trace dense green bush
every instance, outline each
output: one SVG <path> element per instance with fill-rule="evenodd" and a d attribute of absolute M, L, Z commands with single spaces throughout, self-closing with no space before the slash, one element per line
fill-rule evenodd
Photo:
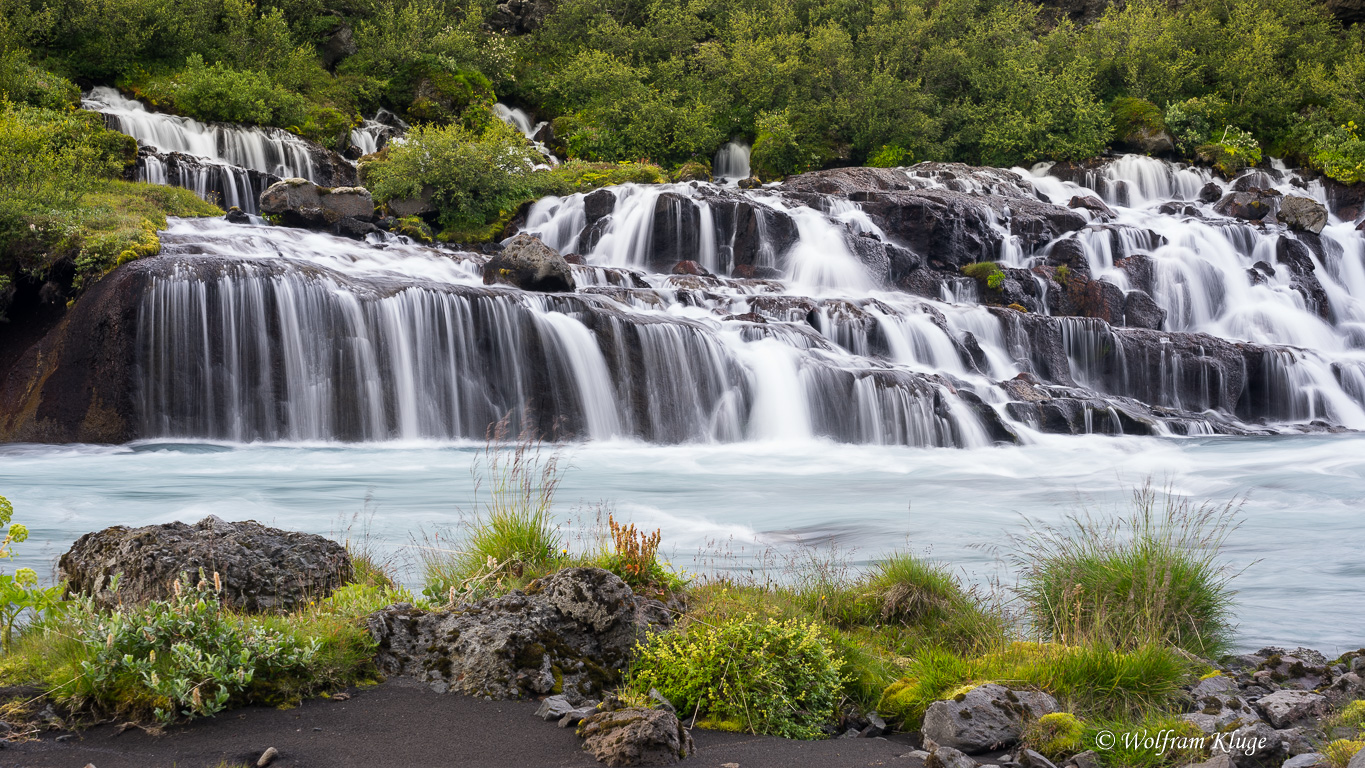
<path fill-rule="evenodd" d="M 425 188 L 431 190 L 431 199 L 438 211 L 441 226 L 460 241 L 487 239 L 492 234 L 489 227 L 515 210 L 521 202 L 533 196 L 531 177 L 535 159 L 524 138 L 515 129 L 498 121 L 480 135 L 460 125 L 439 126 L 429 125 L 417 126 L 408 135 L 404 143 L 386 148 L 379 158 L 364 165 L 364 182 L 379 203 L 422 196 Z"/>
<path fill-rule="evenodd" d="M 214 581 L 202 579 L 196 584 L 177 580 L 173 598 L 105 613 L 83 604 L 71 610 L 73 636 L 84 652 L 72 690 L 106 711 L 125 713 L 149 711 L 161 722 L 213 715 L 250 689 L 256 678 L 304 673 L 320 652 L 317 641 L 301 643 L 282 633 L 248 623 L 222 609 Z"/>
<path fill-rule="evenodd" d="M 264 71 L 238 70 L 220 62 L 207 65 L 198 53 L 187 58 L 184 68 L 172 76 L 150 79 L 139 84 L 137 93 L 157 106 L 205 121 L 218 121 L 262 125 L 285 125 L 302 123 L 307 108 L 306 101 L 300 96 L 276 85 Z"/>
<path fill-rule="evenodd" d="M 1355 122 L 1350 122 L 1345 125 L 1329 130 L 1313 144 L 1310 160 L 1313 165 L 1323 171 L 1327 176 L 1347 184 L 1354 184 L 1365 180 L 1365 139 L 1360 138 Z"/>
<path fill-rule="evenodd" d="M 1154 0 L 1110 4 L 1100 19 L 1084 27 L 1053 19 L 1020 0 L 872 0 L 854 7 L 840 0 L 659 0 L 562 0 L 531 34 L 506 36 L 485 26 L 492 5 L 481 0 L 369 0 L 339 4 L 314 0 L 0 0 L 0 38 L 8 40 L 0 82 L 33 81 L 32 64 L 73 78 L 138 87 L 164 79 L 180 80 L 188 56 L 199 54 L 209 72 L 192 75 L 203 98 L 189 94 L 180 111 L 264 120 L 334 144 L 346 121 L 383 105 L 411 119 L 485 130 L 490 100 L 503 96 L 554 120 L 562 148 L 575 158 L 604 162 L 648 160 L 670 167 L 707 158 L 728 138 L 741 135 L 755 142 L 755 170 L 772 177 L 833 163 L 873 164 L 949 159 L 1005 165 L 1090 157 L 1126 132 L 1130 117 L 1105 106 L 1142 102 L 1159 106 L 1184 155 L 1218 145 L 1225 126 L 1251 127 L 1260 146 L 1307 160 L 1324 131 L 1294 134 L 1310 112 L 1331 127 L 1365 122 L 1365 38 L 1358 27 L 1342 29 L 1317 0 L 1192 0 L 1175 6 Z M 354 29 L 355 53 L 323 67 L 322 47 L 341 22 Z M 2 86 L 51 107 L 71 92 L 40 77 L 34 87 Z M 1230 168 L 1246 158 L 1226 146 L 1205 156 Z"/>
<path fill-rule="evenodd" d="M 1228 177 L 1234 176 L 1245 168 L 1256 165 L 1261 162 L 1262 152 L 1259 144 L 1251 133 L 1232 126 L 1227 126 L 1212 142 L 1198 148 L 1197 155 Z"/>
<path fill-rule="evenodd" d="M 844 685 L 832 647 L 816 625 L 801 621 L 762 620 L 751 616 L 733 618 L 718 624 L 692 623 L 683 628 L 653 636 L 638 652 L 630 671 L 629 688 L 643 694 L 656 687 L 681 712 L 700 714 L 705 727 L 806 739 L 823 738 L 822 727 L 832 720 Z"/>

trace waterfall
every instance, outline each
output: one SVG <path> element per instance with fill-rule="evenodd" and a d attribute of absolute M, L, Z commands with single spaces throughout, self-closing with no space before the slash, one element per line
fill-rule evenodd
<path fill-rule="evenodd" d="M 949 269 L 915 293 L 896 283 L 896 270 L 923 269 L 924 257 L 898 242 L 896 226 L 862 197 L 696 183 L 620 186 L 535 202 L 522 228 L 573 259 L 576 293 L 538 294 L 481 283 L 482 256 L 403 243 L 358 243 L 300 230 L 177 220 L 163 237 L 163 256 L 136 264 L 151 276 L 139 310 L 139 407 L 146 436 L 235 440 L 442 440 L 480 438 L 491 422 L 510 415 L 514 427 L 572 439 L 639 439 L 657 443 L 816 440 L 924 446 L 976 446 L 1042 431 L 1192 435 L 1365 426 L 1365 244 L 1351 223 L 1332 218 L 1318 238 L 1219 216 L 1199 198 L 1207 173 L 1148 158 L 1122 158 L 1067 182 L 1035 171 L 889 171 L 909 189 L 982 199 L 980 234 L 1028 291 L 1046 287 L 1044 265 L 1065 247 L 1123 298 L 1140 290 L 1166 314 L 1159 330 L 1084 317 L 1053 317 L 982 305 L 987 289 Z M 1041 244 L 1012 222 L 1041 196 L 1060 202 L 1084 196 L 1108 200 L 1113 213 L 1086 212 L 1083 226 Z M 1322 190 L 1279 171 L 1281 193 L 1322 196 Z M 147 165 L 173 178 L 177 154 Z"/>
<path fill-rule="evenodd" d="M 310 146 L 305 141 L 282 129 L 199 122 L 190 118 L 148 111 L 140 102 L 123 96 L 112 87 L 96 87 L 82 100 L 83 107 L 103 113 L 113 128 L 134 138 L 144 147 L 154 147 L 161 152 L 180 152 L 206 160 L 256 171 L 280 177 L 298 177 L 316 180 L 317 176 Z"/>
<path fill-rule="evenodd" d="M 166 235 L 164 256 L 138 264 L 152 273 L 138 319 L 139 403 L 146 435 L 253 441 L 479 439 L 490 423 L 510 414 L 516 429 L 528 425 L 546 434 L 586 439 L 632 436 L 659 442 L 829 438 L 852 442 L 887 442 L 934 446 L 986 444 L 972 413 L 951 407 L 940 383 L 910 371 L 897 373 L 841 353 L 815 334 L 745 336 L 742 326 L 639 309 L 599 294 L 543 295 L 482 286 L 472 254 L 455 255 L 403 244 L 363 244 L 313 233 L 219 222 L 176 221 Z"/>
<path fill-rule="evenodd" d="M 311 145 L 293 134 L 278 128 L 248 127 L 222 123 L 204 123 L 185 117 L 149 111 L 142 103 L 126 97 L 110 87 L 96 87 L 83 97 L 82 107 L 103 114 L 109 127 L 137 139 L 141 149 L 136 169 L 136 180 L 183 187 L 225 207 L 237 206 L 249 213 L 257 212 L 260 192 L 279 178 L 300 177 L 315 181 L 321 180 Z"/>
<path fill-rule="evenodd" d="M 748 144 L 738 140 L 732 140 L 718 150 L 713 161 L 713 177 L 719 180 L 735 181 L 749 178 L 751 174 L 750 165 L 750 156 L 751 150 Z"/>
<path fill-rule="evenodd" d="M 558 165 L 559 160 L 550 150 L 547 145 L 535 138 L 548 123 L 544 121 L 533 123 L 531 118 L 525 111 L 518 108 L 514 108 L 499 102 L 494 104 L 494 112 L 501 120 L 514 128 L 526 138 L 529 145 L 537 151 L 546 161 L 543 167 Z"/>

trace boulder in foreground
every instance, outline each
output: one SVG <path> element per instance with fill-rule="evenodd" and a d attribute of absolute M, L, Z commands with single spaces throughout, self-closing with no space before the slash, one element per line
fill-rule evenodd
<path fill-rule="evenodd" d="M 321 536 L 275 529 L 250 521 L 231 523 L 210 515 L 193 526 L 179 522 L 135 528 L 116 526 L 82 536 L 60 560 L 59 569 L 71 592 L 89 595 L 104 605 L 141 602 L 168 597 L 181 573 L 196 580 L 201 569 L 206 576 L 219 575 L 224 605 L 250 612 L 287 612 L 312 600 L 322 600 L 352 577 L 352 564 L 343 546 Z M 112 576 L 119 575 L 117 593 L 109 591 Z"/>
<path fill-rule="evenodd" d="M 608 766 L 665 766 L 675 764 L 695 752 L 695 745 L 690 734 L 674 713 L 660 709 L 625 708 L 612 711 L 600 712 L 584 719 L 577 733 L 585 739 L 583 748 Z"/>
<path fill-rule="evenodd" d="M 604 690 L 621 676 L 635 645 L 653 625 L 667 625 L 671 620 L 663 605 L 636 597 L 620 577 L 598 568 L 568 568 L 534 582 L 523 591 L 460 606 L 448 611 L 426 611 L 401 603 L 374 613 L 367 619 L 371 634 L 378 643 L 377 665 L 386 675 L 411 675 L 441 693 L 449 691 L 501 699 L 560 694 L 573 706 L 602 695 Z"/>
<path fill-rule="evenodd" d="M 1032 691 L 1015 691 L 998 684 L 984 684 L 952 699 L 933 703 L 925 714 L 922 731 L 924 737 L 942 747 L 950 747 L 968 754 L 977 754 L 1010 746 L 1019 741 L 1025 721 L 1057 711 L 1057 703 L 1049 694 Z"/>
<path fill-rule="evenodd" d="M 326 188 L 302 178 L 290 178 L 274 183 L 262 193 L 260 199 L 261 214 L 286 226 L 314 229 L 351 237 L 361 237 L 376 229 L 371 222 L 374 218 L 374 205 L 370 193 L 362 187 L 348 187 Z"/>

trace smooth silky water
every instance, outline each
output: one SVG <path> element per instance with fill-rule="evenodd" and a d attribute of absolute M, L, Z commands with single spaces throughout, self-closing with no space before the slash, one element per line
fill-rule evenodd
<path fill-rule="evenodd" d="M 1034 446 L 963 449 L 923 449 L 805 441 L 669 446 L 612 441 L 569 445 L 555 513 L 574 543 L 590 530 L 600 504 L 645 528 L 661 528 L 666 554 L 677 568 L 759 567 L 763 551 L 791 553 L 807 546 L 820 558 L 835 544 L 857 563 L 865 563 L 894 548 L 906 548 L 952 564 L 974 583 L 1013 582 L 1006 562 L 1009 534 L 1028 531 L 1024 519 L 1053 524 L 1084 506 L 1103 512 L 1126 509 L 1131 490 L 1149 478 L 1195 500 L 1246 497 L 1244 524 L 1227 542 L 1225 561 L 1246 571 L 1236 579 L 1238 646 L 1254 649 L 1269 644 L 1307 645 L 1331 654 L 1358 647 L 1365 634 L 1365 614 L 1356 609 L 1365 572 L 1357 530 L 1365 494 L 1365 435 L 1331 435 L 1234 438 L 1041 437 Z M 408 564 L 406 580 L 415 581 L 411 547 L 422 530 L 459 526 L 474 507 L 472 467 L 484 449 L 476 444 L 243 445 L 147 442 L 118 447 L 17 445 L 0 448 L 0 484 L 33 534 L 15 562 L 49 574 L 56 559 L 79 535 L 109 526 L 195 521 L 209 514 L 334 536 L 359 536 L 368 523 L 369 541 Z"/>
<path fill-rule="evenodd" d="M 1198 502 L 1246 498 L 1244 522 L 1223 553 L 1238 577 L 1238 645 L 1305 644 L 1331 654 L 1361 645 L 1365 614 L 1355 609 L 1365 577 L 1358 518 L 1365 487 L 1365 434 L 1222 437 L 1055 436 L 1008 416 L 999 384 L 1027 365 L 1021 330 L 980 306 L 971 281 L 956 282 L 938 301 L 879 288 L 850 249 L 854 234 L 883 235 L 856 203 L 830 197 L 826 211 L 800 207 L 765 188 L 721 200 L 717 185 L 618 186 L 610 222 L 588 237 L 585 195 L 543 199 L 531 210 L 526 228 L 563 253 L 581 253 L 576 294 L 545 295 L 481 285 L 481 257 L 432 251 L 392 237 L 362 244 L 304 231 L 203 221 L 173 221 L 140 304 L 137 348 L 139 433 L 157 438 L 119 447 L 0 445 L 0 488 L 33 533 L 18 562 L 48 574 L 75 537 L 111 525 L 195 521 L 208 514 L 335 536 L 362 535 L 399 558 L 412 582 L 413 545 L 436 527 L 458 526 L 475 507 L 473 473 L 488 422 L 532 403 L 572 438 L 555 513 L 578 546 L 602 508 L 663 535 L 665 550 L 676 567 L 750 569 L 802 550 L 827 558 L 835 547 L 857 565 L 903 547 L 951 564 L 976 584 L 1012 584 L 1002 548 L 1033 521 L 1053 525 L 1081 507 L 1126 512 L 1133 490 L 1148 480 Z M 1020 168 L 1017 195 L 1036 188 L 1060 204 L 1076 194 L 1102 196 L 1118 213 L 1115 221 L 1076 232 L 1093 274 L 1129 287 L 1118 260 L 1142 252 L 1154 262 L 1153 299 L 1168 312 L 1167 328 L 1273 345 L 1261 408 L 1237 415 L 1268 431 L 1296 432 L 1315 419 L 1365 429 L 1365 242 L 1348 221 L 1332 218 L 1322 236 L 1325 258 L 1312 257 L 1330 311 L 1307 306 L 1284 269 L 1262 285 L 1247 285 L 1246 270 L 1274 253 L 1280 232 L 1160 213 L 1161 200 L 1192 200 L 1209 174 L 1132 156 L 1116 161 L 1080 186 Z M 1164 356 L 1147 370 L 1102 371 L 1100 356 L 1121 341 L 1097 320 L 1060 319 L 1071 377 L 1101 398 L 1126 396 L 1183 410 L 1183 433 L 1210 432 L 1238 404 L 1180 397 L 1180 371 L 1201 371 L 1199 357 Z M 311 161 L 274 133 L 193 124 L 94 93 L 119 129 L 237 170 L 308 175 Z M 647 273 L 664 193 L 679 237 L 675 253 L 723 276 L 702 290 L 685 289 L 675 276 Z M 739 206 L 751 216 L 763 281 L 731 281 Z M 971 392 L 1008 421 L 1022 445 L 992 447 L 982 422 L 953 390 Z M 747 175 L 747 147 L 734 142 L 716 158 L 729 182 Z M 1029 254 L 1005 230 L 999 261 L 1021 267 L 1039 262 L 1048 249 Z M 779 253 L 767 229 L 785 214 L 796 228 L 794 245 Z M 969 371 L 954 345 L 970 332 L 984 359 Z M 1087 430 L 1118 432 L 1112 408 L 1087 413 Z M 510 107 L 502 116 L 529 136 L 537 126 Z M 381 124 L 373 121 L 356 146 L 376 147 Z M 1281 189 L 1324 199 L 1320 186 Z M 941 182 L 908 174 L 921 189 Z M 768 323 L 742 320 L 758 307 Z"/>

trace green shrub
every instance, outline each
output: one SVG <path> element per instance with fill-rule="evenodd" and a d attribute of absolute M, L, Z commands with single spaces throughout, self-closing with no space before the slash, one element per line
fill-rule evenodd
<path fill-rule="evenodd" d="M 899 146 L 893 145 L 884 145 L 868 158 L 866 164 L 869 167 L 892 168 L 906 166 L 913 163 L 913 153 Z"/>
<path fill-rule="evenodd" d="M 424 188 L 430 188 L 441 226 L 451 234 L 451 239 L 467 242 L 477 239 L 467 235 L 482 233 L 525 201 L 536 196 L 530 180 L 535 159 L 524 138 L 514 129 L 498 121 L 482 134 L 477 134 L 460 125 L 419 125 L 409 132 L 404 143 L 387 147 L 377 158 L 366 163 L 363 170 L 364 181 L 378 203 L 422 196 Z"/>
<path fill-rule="evenodd" d="M 1359 136 L 1356 124 L 1352 121 L 1326 132 L 1313 145 L 1310 163 L 1328 176 L 1347 185 L 1365 181 L 1365 140 Z"/>
<path fill-rule="evenodd" d="M 801 173 L 819 166 L 824 160 L 823 153 L 814 149 L 802 138 L 794 127 L 787 111 L 762 113 L 757 120 L 757 137 L 751 150 L 751 165 L 754 174 L 765 180 L 777 180 L 787 175 Z"/>
<path fill-rule="evenodd" d="M 974 279 L 991 290 L 999 290 L 1005 280 L 1005 274 L 999 265 L 994 262 L 977 262 L 962 266 L 960 270 L 963 274 Z"/>
<path fill-rule="evenodd" d="M 697 722 L 722 729 L 805 739 L 823 738 L 823 727 L 832 723 L 843 685 L 837 660 L 828 641 L 815 624 L 794 620 L 784 622 L 739 616 L 716 625 L 697 623 L 653 636 L 638 652 L 630 671 L 628 688 L 642 693 L 656 687 L 682 714 L 697 713 L 705 718 Z"/>
<path fill-rule="evenodd" d="M 208 65 L 198 53 L 187 58 L 184 69 L 172 76 L 150 79 L 138 84 L 135 93 L 164 108 L 203 121 L 216 121 L 268 126 L 296 126 L 305 122 L 308 106 L 304 97 L 276 85 L 266 72 L 236 69 L 218 61 Z"/>
<path fill-rule="evenodd" d="M 1064 528 L 1047 528 L 1016 540 L 1016 561 L 1023 571 L 1020 592 L 1033 625 L 1043 637 L 1067 643 L 1105 642 L 1128 648 L 1152 643 L 1174 645 L 1207 657 L 1221 652 L 1230 640 L 1231 575 L 1218 561 L 1220 547 L 1235 525 L 1236 505 L 1196 507 L 1167 493 L 1159 508 L 1156 492 L 1149 486 L 1135 491 L 1131 514 L 1100 521 L 1089 515 L 1073 515 Z"/>
<path fill-rule="evenodd" d="M 318 655 L 317 642 L 299 643 L 281 633 L 255 626 L 223 609 L 215 585 L 203 579 L 193 586 L 177 579 L 174 597 L 105 613 L 97 610 L 87 602 L 72 610 L 70 630 L 83 653 L 70 693 L 63 693 L 63 698 L 86 699 L 102 711 L 131 716 L 149 712 L 165 724 L 183 717 L 211 716 L 246 694 L 258 678 L 305 672 Z"/>
<path fill-rule="evenodd" d="M 1226 177 L 1231 177 L 1248 167 L 1254 166 L 1261 162 L 1262 154 L 1259 144 L 1251 134 L 1233 126 L 1226 126 L 1216 140 L 1198 148 L 1197 154 L 1200 159 L 1210 163 Z"/>
<path fill-rule="evenodd" d="M 0 100 L 7 100 L 43 108 L 57 110 L 72 107 L 79 103 L 79 90 L 76 85 L 67 79 L 34 66 L 29 61 L 28 52 L 22 49 L 7 47 L 0 41 Z"/>
<path fill-rule="evenodd" d="M 669 181 L 660 166 L 651 163 L 637 162 L 597 163 L 578 160 L 570 160 L 552 169 L 537 171 L 532 177 L 532 186 L 537 195 L 565 195 L 593 190 L 605 186 L 629 183 L 646 184 L 660 184 Z"/>
<path fill-rule="evenodd" d="M 65 587 L 62 583 L 47 589 L 39 587 L 36 572 L 30 568 L 18 568 L 12 573 L 0 573 L 0 637 L 3 641 L 3 650 L 8 653 L 13 643 L 13 631 L 20 616 L 29 611 L 34 618 L 40 618 L 44 613 L 59 610 Z M 5 497 L 0 496 L 0 528 L 6 528 L 5 536 L 0 542 L 0 560 L 11 558 L 13 554 L 12 545 L 25 541 L 29 535 L 26 526 L 18 523 L 12 523 L 13 507 Z"/>
<path fill-rule="evenodd" d="M 1164 115 L 1164 121 L 1174 140 L 1177 150 L 1185 156 L 1193 157 L 1197 149 L 1207 143 L 1214 125 L 1222 123 L 1226 116 L 1227 105 L 1216 97 L 1190 98 L 1184 101 L 1168 105 Z"/>

